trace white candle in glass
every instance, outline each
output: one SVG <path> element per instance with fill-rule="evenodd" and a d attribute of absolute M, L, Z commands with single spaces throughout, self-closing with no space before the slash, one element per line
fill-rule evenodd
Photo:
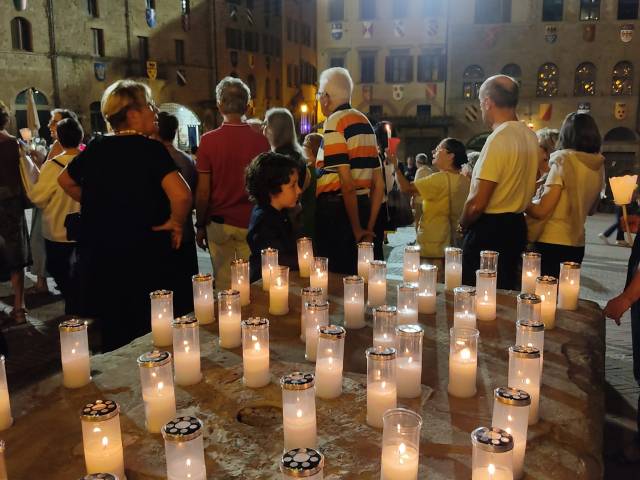
<path fill-rule="evenodd" d="M 420 245 L 409 245 L 404 248 L 403 269 L 403 281 L 406 283 L 418 283 L 419 279 L 420 255 Z"/>
<path fill-rule="evenodd" d="M 305 304 L 306 332 L 305 358 L 309 361 L 315 362 L 316 358 L 319 331 L 320 327 L 327 325 L 329 317 L 328 313 L 329 309 L 329 301 L 315 301 Z"/>
<path fill-rule="evenodd" d="M 289 293 L 289 268 L 285 266 L 276 266 L 271 269 L 271 277 L 272 275 L 269 291 L 269 313 L 272 315 L 286 315 L 289 311 L 288 301 Z"/>
<path fill-rule="evenodd" d="M 281 378 L 280 383 L 282 388 L 283 404 L 284 450 L 290 450 L 296 448 L 317 448 L 316 410 L 315 401 L 314 375 L 310 373 L 294 372 Z"/>
<path fill-rule="evenodd" d="M 445 290 L 451 291 L 456 287 L 461 285 L 462 281 L 462 249 L 454 247 L 445 247 Z"/>
<path fill-rule="evenodd" d="M 173 292 L 168 290 L 158 290 L 150 293 L 151 311 L 151 323 L 153 343 L 156 347 L 162 347 L 172 345 L 173 300 Z"/>
<path fill-rule="evenodd" d="M 5 359 L 4 355 L 0 355 L 0 431 L 8 429 L 13 424 L 13 420 L 11 412 L 10 401 L 7 379 L 6 376 Z"/>
<path fill-rule="evenodd" d="M 315 384 L 316 394 L 319 398 L 328 399 L 333 399 L 339 397 L 342 392 L 343 364 L 344 341 L 346 332 L 343 327 L 334 325 L 320 326 L 317 350 L 317 356 L 315 372 Z"/>
<path fill-rule="evenodd" d="M 198 323 L 194 316 L 188 315 L 174 319 L 173 326 L 173 345 L 175 376 L 175 383 L 182 386 L 188 386 L 198 383 L 202 377 L 200 361 L 200 349 Z"/>
<path fill-rule="evenodd" d="M 417 284 L 411 283 L 404 283 L 397 286 L 397 307 L 398 323 L 399 325 L 406 324 L 412 324 L 417 323 L 418 319 L 418 288 Z"/>
<path fill-rule="evenodd" d="M 496 287 L 497 275 L 494 270 L 476 270 L 476 319 L 483 321 L 492 321 L 496 319 Z"/>
<path fill-rule="evenodd" d="M 454 328 L 467 328 L 476 329 L 476 315 L 475 311 L 476 305 L 476 291 L 474 287 L 464 286 L 454 288 L 454 320 L 453 324 Z"/>
<path fill-rule="evenodd" d="M 299 270 L 299 276 L 302 278 L 306 278 L 310 276 L 310 271 L 312 266 L 314 255 L 313 248 L 312 239 L 308 237 L 302 237 L 297 240 L 297 250 Z"/>
<path fill-rule="evenodd" d="M 512 435 L 514 443 L 513 454 L 513 476 L 516 480 L 523 477 L 523 468 L 527 441 L 528 419 L 530 404 L 531 403 L 529 394 L 523 390 L 520 390 L 507 387 L 499 387 L 494 390 L 494 402 L 492 420 L 492 426 L 499 428 Z"/>
<path fill-rule="evenodd" d="M 165 453 L 167 469 L 167 476 L 169 480 L 207 480 L 204 452 L 203 431 L 203 424 L 198 418 L 190 416 L 181 416 L 173 419 L 163 426 L 162 433 L 165 444 Z"/>
<path fill-rule="evenodd" d="M 200 324 L 204 325 L 213 323 L 215 319 L 215 315 L 213 285 L 213 278 L 211 274 L 197 274 L 192 277 L 193 300 L 194 304 L 194 311 L 196 318 Z"/>
<path fill-rule="evenodd" d="M 372 347 L 366 350 L 367 366 L 367 411 L 366 418 L 367 424 L 375 428 L 383 428 L 383 416 L 386 411 L 396 407 L 397 403 L 396 372 L 395 373 L 396 352 L 396 348 Z"/>
<path fill-rule="evenodd" d="M 489 270 L 497 273 L 498 267 L 499 252 L 491 250 L 482 250 L 480 253 L 480 270 Z"/>
<path fill-rule="evenodd" d="M 305 478 L 305 480 L 323 480 L 324 456 L 316 449 L 306 448 L 298 448 L 286 451 L 281 457 L 280 468 L 282 475 L 282 480 L 287 480 Z"/>
<path fill-rule="evenodd" d="M 350 329 L 358 329 L 366 326 L 364 312 L 364 281 L 362 277 L 358 276 L 348 276 L 343 278 L 344 290 L 344 327 Z"/>
<path fill-rule="evenodd" d="M 300 338 L 304 343 L 306 340 L 306 316 L 305 303 L 308 303 L 312 301 L 321 301 L 323 298 L 323 293 L 321 288 L 309 287 L 303 287 L 301 290 L 301 313 L 300 317 L 301 323 L 300 322 L 301 330 Z"/>
<path fill-rule="evenodd" d="M 144 404 L 146 425 L 148 431 L 152 433 L 159 433 L 163 425 L 176 416 L 176 407 L 171 360 L 170 352 L 158 351 L 152 351 L 141 355 L 137 360 L 140 374 L 142 395 Z"/>
<path fill-rule="evenodd" d="M 448 390 L 449 394 L 455 397 L 464 398 L 474 397 L 476 393 L 477 357 L 477 344 L 479 333 L 477 329 L 455 328 L 450 328 L 450 335 L 449 375 Z"/>
<path fill-rule="evenodd" d="M 373 346 L 378 346 L 390 348 L 396 348 L 396 328 L 398 324 L 397 317 L 397 311 L 396 307 L 386 305 L 382 305 L 373 309 Z"/>
<path fill-rule="evenodd" d="M 397 354 L 396 365 L 396 375 L 397 395 L 401 398 L 415 398 L 420 397 L 422 391 L 421 386 L 422 360 L 422 352 L 423 328 L 418 324 L 412 325 L 401 325 L 396 328 Z"/>
<path fill-rule="evenodd" d="M 374 307 L 382 305 L 386 303 L 386 290 L 387 286 L 386 275 L 386 262 L 373 260 L 369 264 L 368 298 L 368 304 L 370 307 Z"/>
<path fill-rule="evenodd" d="M 518 319 L 516 323 L 516 345 L 522 345 L 530 347 L 534 347 L 538 349 L 540 353 L 540 364 L 541 376 L 542 373 L 544 362 L 543 363 L 544 350 L 544 332 L 545 328 L 543 323 L 539 321 L 523 319 Z"/>
<path fill-rule="evenodd" d="M 262 285 L 263 291 L 269 291 L 270 284 L 271 268 L 278 266 L 278 250 L 273 248 L 268 248 L 261 250 L 261 261 L 262 281 Z"/>
<path fill-rule="evenodd" d="M 87 322 L 77 319 L 70 319 L 60 323 L 59 328 L 61 352 L 61 359 L 63 374 L 63 385 L 68 388 L 79 388 L 85 386 L 91 381 L 90 370 L 90 361 L 88 345 Z"/>
<path fill-rule="evenodd" d="M 249 306 L 250 302 L 250 286 L 249 261 L 242 259 L 236 259 L 231 262 L 231 289 L 237 290 L 240 294 L 240 303 L 241 307 Z"/>
<path fill-rule="evenodd" d="M 522 255 L 522 265 L 521 288 L 522 293 L 535 293 L 536 289 L 536 280 L 539 275 L 540 277 L 541 265 L 541 255 L 536 252 L 524 252 Z"/>
<path fill-rule="evenodd" d="M 536 290 L 535 294 L 541 298 L 541 305 L 540 309 L 541 313 L 541 319 L 544 324 L 546 330 L 550 330 L 555 328 L 556 314 L 557 286 L 557 278 L 550 276 L 541 276 L 536 279 Z"/>
<path fill-rule="evenodd" d="M 577 310 L 580 286 L 580 280 L 581 264 L 574 262 L 562 262 L 560 268 L 560 272 L 557 308 L 565 310 Z"/>
<path fill-rule="evenodd" d="M 236 348 L 240 346 L 242 342 L 241 327 L 241 318 L 240 293 L 236 290 L 223 290 L 218 293 L 219 316 L 219 343 L 222 348 Z"/>
<path fill-rule="evenodd" d="M 381 480 L 417 480 L 419 467 L 419 456 L 420 434 L 422 419 L 418 414 L 410 410 L 402 408 L 393 408 L 384 413 L 383 420 L 384 421 L 381 459 Z"/>
<path fill-rule="evenodd" d="M 537 424 L 539 417 L 540 377 L 540 352 L 537 348 L 519 345 L 509 347 L 509 363 L 508 386 L 526 391 L 531 396 L 531 405 L 529 413 L 529 425 Z"/>
<path fill-rule="evenodd" d="M 245 386 L 252 388 L 260 388 L 270 384 L 270 371 L 269 332 L 269 322 L 267 318 L 253 317 L 242 321 L 243 368 L 243 382 Z"/>
<path fill-rule="evenodd" d="M 419 271 L 418 312 L 424 314 L 432 314 L 436 313 L 436 298 L 437 266 L 428 264 L 420 266 Z"/>
<path fill-rule="evenodd" d="M 80 412 L 82 431 L 84 456 L 87 473 L 94 473 L 107 472 L 115 474 L 120 478 L 124 478 L 124 464 L 119 413 L 119 407 L 116 402 L 109 400 L 96 400 L 95 402 L 86 404 Z"/>
<path fill-rule="evenodd" d="M 403 443 L 395 445 L 388 445 L 383 447 L 381 458 L 381 480 L 400 480 L 417 479 L 419 463 L 418 453 L 414 447 L 408 447 Z"/>
<path fill-rule="evenodd" d="M 310 273 L 310 287 L 322 288 L 324 299 L 328 299 L 328 258 L 324 257 L 315 257 L 313 261 L 313 265 L 312 269 Z"/>
<path fill-rule="evenodd" d="M 358 276 L 362 277 L 366 283 L 368 282 L 369 270 L 369 266 L 370 262 L 374 260 L 374 254 L 373 250 L 374 246 L 372 242 L 361 242 L 357 244 L 358 248 L 358 261 L 357 265 L 358 269 Z"/>
<path fill-rule="evenodd" d="M 471 434 L 471 439 L 473 447 L 472 456 L 472 480 L 513 480 L 512 466 L 513 446 L 514 448 L 513 438 L 509 433 L 494 426 L 493 428 L 484 427 L 480 427 L 474 430 Z"/>

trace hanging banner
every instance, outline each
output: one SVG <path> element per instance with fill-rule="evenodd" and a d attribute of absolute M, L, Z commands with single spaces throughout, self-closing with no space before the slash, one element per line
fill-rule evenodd
<path fill-rule="evenodd" d="M 614 117 L 618 120 L 622 120 L 626 119 L 627 115 L 627 112 L 626 103 L 622 102 L 616 102 L 615 104 L 614 113 Z"/>
<path fill-rule="evenodd" d="M 438 89 L 436 83 L 428 83 L 425 87 L 425 95 L 427 99 L 432 100 L 436 98 Z"/>
<path fill-rule="evenodd" d="M 547 25 L 546 27 L 545 25 L 545 38 L 546 42 L 552 44 L 556 42 L 558 37 L 557 32 L 557 27 L 551 25 Z"/>
<path fill-rule="evenodd" d="M 106 63 L 102 62 L 95 62 L 94 65 L 94 72 L 95 78 L 99 81 L 104 81 L 106 77 Z"/>
<path fill-rule="evenodd" d="M 331 23 L 331 36 L 333 40 L 339 40 L 342 38 L 343 34 L 343 27 L 341 22 L 337 22 L 335 23 Z"/>
<path fill-rule="evenodd" d="M 474 104 L 470 104 L 465 107 L 465 117 L 468 122 L 474 122 L 478 120 L 479 110 L 478 106 Z"/>
<path fill-rule="evenodd" d="M 635 28 L 633 24 L 626 24 L 621 26 L 620 35 L 621 41 L 624 43 L 628 43 L 632 40 L 634 32 L 634 28 Z"/>
<path fill-rule="evenodd" d="M 157 23 L 156 18 L 156 14 L 155 9 L 151 8 L 147 8 L 145 11 L 145 19 L 147 24 L 150 28 L 154 28 L 155 27 Z"/>
<path fill-rule="evenodd" d="M 398 84 L 392 86 L 393 96 L 394 100 L 399 101 L 403 99 L 404 93 L 404 85 Z"/>
<path fill-rule="evenodd" d="M 553 104 L 544 103 L 539 105 L 539 111 L 538 116 L 541 121 L 551 121 L 552 111 Z"/>
<path fill-rule="evenodd" d="M 362 21 L 363 25 L 362 32 L 363 38 L 367 39 L 371 39 L 373 34 L 373 22 L 369 21 Z"/>
<path fill-rule="evenodd" d="M 399 38 L 403 38 L 405 35 L 405 26 L 403 20 L 394 20 L 394 35 Z"/>
<path fill-rule="evenodd" d="M 147 75 L 149 79 L 154 80 L 157 78 L 157 62 L 153 61 L 147 61 L 146 63 L 146 67 Z"/>
<path fill-rule="evenodd" d="M 589 24 L 583 26 L 583 40 L 587 42 L 592 42 L 595 40 L 596 26 L 595 24 Z"/>

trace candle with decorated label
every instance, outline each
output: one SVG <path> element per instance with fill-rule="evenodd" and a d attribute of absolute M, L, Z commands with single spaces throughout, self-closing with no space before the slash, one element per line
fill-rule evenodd
<path fill-rule="evenodd" d="M 424 332 L 422 327 L 416 324 L 410 325 L 399 325 L 396 329 L 397 355 L 396 364 L 396 375 L 397 395 L 401 398 L 415 398 L 420 397 L 421 393 L 422 353 L 422 345 Z"/>
<path fill-rule="evenodd" d="M 511 435 L 505 431 L 494 426 L 490 428 L 486 427 L 481 427 L 474 430 L 471 434 L 471 439 L 473 448 L 472 455 L 472 480 L 513 480 L 512 460 L 514 443 Z"/>
<path fill-rule="evenodd" d="M 263 291 L 270 291 L 270 282 L 271 272 L 272 268 L 278 266 L 278 250 L 274 248 L 268 248 L 261 250 L 261 257 L 262 285 Z"/>
<path fill-rule="evenodd" d="M 310 272 L 312 267 L 314 255 L 313 248 L 312 239 L 308 237 L 302 237 L 297 240 L 297 251 L 299 270 L 299 276 L 302 278 L 306 278 L 310 276 Z"/>
<path fill-rule="evenodd" d="M 375 428 L 383 428 L 383 415 L 388 409 L 396 408 L 397 404 L 396 371 L 395 367 L 396 357 L 396 348 L 379 347 L 371 347 L 366 350 L 367 366 L 367 409 L 366 420 L 367 424 Z"/>
<path fill-rule="evenodd" d="M 405 283 L 418 283 L 419 279 L 420 255 L 420 245 L 409 245 L 404 248 L 403 269 L 403 279 Z"/>
<path fill-rule="evenodd" d="M 328 297 L 328 258 L 324 257 L 315 257 L 313 261 L 312 268 L 310 275 L 310 286 L 322 289 L 324 297 L 322 298 L 327 299 Z"/>
<path fill-rule="evenodd" d="M 231 262 L 231 284 L 230 288 L 236 290 L 240 293 L 240 303 L 242 307 L 250 305 L 250 288 L 249 261 L 242 259 L 236 259 Z"/>
<path fill-rule="evenodd" d="M 119 414 L 120 409 L 116 402 L 109 400 L 96 400 L 95 402 L 86 404 L 80 411 L 85 462 L 87 473 L 111 472 L 121 478 L 125 478 L 123 452 Z"/>
<path fill-rule="evenodd" d="M 276 266 L 271 269 L 271 281 L 269 291 L 269 313 L 272 315 L 286 315 L 289 311 L 288 301 L 289 291 L 289 267 L 285 266 Z"/>
<path fill-rule="evenodd" d="M 362 277 L 358 276 L 348 276 L 343 278 L 344 290 L 344 327 L 350 329 L 358 329 L 366 326 L 365 320 L 364 291 L 364 281 Z"/>
<path fill-rule="evenodd" d="M 364 281 L 368 283 L 369 270 L 369 266 L 370 262 L 374 260 L 374 256 L 373 249 L 374 245 L 370 242 L 359 242 L 358 245 L 358 276 L 363 277 Z"/>
<path fill-rule="evenodd" d="M 140 374 L 142 395 L 144 404 L 146 425 L 148 431 L 152 433 L 160 433 L 162 426 L 176 416 L 176 407 L 171 360 L 171 353 L 163 351 L 152 351 L 141 355 L 137 360 Z"/>
<path fill-rule="evenodd" d="M 201 325 L 204 325 L 213 323 L 215 319 L 214 297 L 213 286 L 213 278 L 211 274 L 197 274 L 192 277 L 193 300 L 194 304 L 194 311 L 196 318 Z"/>
<path fill-rule="evenodd" d="M 539 417 L 540 377 L 540 352 L 537 348 L 520 345 L 516 345 L 509 348 L 509 359 L 508 382 L 508 387 L 524 390 L 531 396 L 531 407 L 529 411 L 529 425 L 537 424 Z"/>
<path fill-rule="evenodd" d="M 315 374 L 315 381 L 316 395 L 321 398 L 326 399 L 333 399 L 339 397 L 342 392 L 343 362 L 344 342 L 346 332 L 343 327 L 334 325 L 328 325 L 319 327 L 319 333 Z"/>
<path fill-rule="evenodd" d="M 172 345 L 172 332 L 173 310 L 173 292 L 168 290 L 158 290 L 150 293 L 151 311 L 151 324 L 153 344 L 157 347 L 162 347 Z"/>
<path fill-rule="evenodd" d="M 269 322 L 267 318 L 253 317 L 242 321 L 243 370 L 243 382 L 245 386 L 253 388 L 260 388 L 270 384 L 270 367 L 269 338 Z"/>
<path fill-rule="evenodd" d="M 88 344 L 87 322 L 79 319 L 70 319 L 60 323 L 59 328 L 61 352 L 61 359 L 63 374 L 63 385 L 68 388 L 79 388 L 85 386 L 91 381 L 90 370 L 90 360 Z"/>
<path fill-rule="evenodd" d="M 517 480 L 523 477 L 523 468 L 527 441 L 528 419 L 530 404 L 531 402 L 529 394 L 525 391 L 506 387 L 499 387 L 494 390 L 494 401 L 492 421 L 492 426 L 502 429 L 512 435 L 514 443 L 513 454 L 513 477 Z"/>
<path fill-rule="evenodd" d="M 432 314 L 436 313 L 436 294 L 437 272 L 438 270 L 436 265 L 425 264 L 420 266 L 419 271 L 418 312 L 424 314 Z"/>
<path fill-rule="evenodd" d="M 287 480 L 303 478 L 306 480 L 323 480 L 324 457 L 319 451 L 309 448 L 296 448 L 285 452 L 282 456 L 280 464 L 280 470 L 282 474 L 282 480 Z"/>
<path fill-rule="evenodd" d="M 393 408 L 384 413 L 383 420 L 383 434 L 381 460 L 381 480 L 417 480 L 419 467 L 419 456 L 420 434 L 422 419 L 418 414 L 410 410 L 402 408 Z"/>
<path fill-rule="evenodd" d="M 536 290 L 535 294 L 539 296 L 541 300 L 540 317 L 547 331 L 555 328 L 556 314 L 557 286 L 558 287 L 557 278 L 550 276 L 541 276 L 536 279 Z"/>
<path fill-rule="evenodd" d="M 560 273 L 558 297 L 558 308 L 565 310 L 576 310 L 578 306 L 578 302 L 580 286 L 580 280 L 581 264 L 574 262 L 562 262 L 560 268 Z"/>
<path fill-rule="evenodd" d="M 456 287 L 460 286 L 462 282 L 462 249 L 454 247 L 445 247 L 445 290 L 451 291 Z"/>
<path fill-rule="evenodd" d="M 475 396 L 476 392 L 477 356 L 477 346 L 479 334 L 478 330 L 465 328 L 454 328 L 450 329 L 449 381 L 448 384 L 448 391 L 450 395 L 460 398 L 467 398 Z"/>
<path fill-rule="evenodd" d="M 541 255 L 536 252 L 524 252 L 522 255 L 522 265 L 521 288 L 522 293 L 535 293 L 536 289 L 536 279 L 540 276 L 541 266 Z"/>
<path fill-rule="evenodd" d="M 308 303 L 312 301 L 321 301 L 323 298 L 323 293 L 321 288 L 311 287 L 305 287 L 301 289 L 301 317 L 300 315 L 301 323 L 301 330 L 300 339 L 304 342 L 306 338 L 306 316 L 305 303 Z"/>
<path fill-rule="evenodd" d="M 198 322 L 192 314 L 175 319 L 173 322 L 173 346 L 175 377 L 175 383 L 181 386 L 188 386 L 198 383 L 202 377 L 200 359 L 200 350 Z"/>
<path fill-rule="evenodd" d="M 315 379 L 312 373 L 294 372 L 279 379 L 282 389 L 284 445 L 284 450 L 290 450 L 296 448 L 317 448 L 316 412 L 315 397 Z"/>
<path fill-rule="evenodd" d="M 222 348 L 235 348 L 240 346 L 242 342 L 241 333 L 241 318 L 240 293 L 236 290 L 223 290 L 218 293 L 219 316 L 219 343 Z"/>
<path fill-rule="evenodd" d="M 203 424 L 198 418 L 191 416 L 183 416 L 172 419 L 163 426 L 162 433 L 164 440 L 167 471 L 167 477 L 171 480 L 207 480 L 204 451 L 203 432 L 204 428 Z"/>
<path fill-rule="evenodd" d="M 490 270 L 477 270 L 476 275 L 476 319 L 483 321 L 492 321 L 496 319 L 496 298 L 497 272 Z"/>
<path fill-rule="evenodd" d="M 385 261 L 372 260 L 369 264 L 368 296 L 368 304 L 370 307 L 374 307 L 382 305 L 386 303 L 386 290 L 387 286 L 386 275 L 387 271 Z"/>
<path fill-rule="evenodd" d="M 399 325 L 406 324 L 413 324 L 418 322 L 418 286 L 414 283 L 404 283 L 397 286 L 397 307 L 398 323 Z"/>

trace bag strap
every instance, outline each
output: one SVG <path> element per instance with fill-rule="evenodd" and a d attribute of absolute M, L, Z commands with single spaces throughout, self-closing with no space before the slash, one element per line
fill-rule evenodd
<path fill-rule="evenodd" d="M 63 169 L 67 167 L 62 163 L 54 158 L 49 159 Z"/>
<path fill-rule="evenodd" d="M 444 172 L 445 176 L 446 175 L 448 187 L 448 204 L 449 208 L 448 213 L 448 221 L 450 228 L 450 243 L 454 241 L 455 237 L 455 229 L 451 221 L 452 209 L 452 199 L 451 201 L 452 195 L 451 182 L 449 174 L 450 173 Z"/>

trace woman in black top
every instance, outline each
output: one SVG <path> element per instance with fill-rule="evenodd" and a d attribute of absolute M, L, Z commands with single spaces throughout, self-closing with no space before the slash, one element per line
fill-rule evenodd
<path fill-rule="evenodd" d="M 61 174 L 58 181 L 69 195 L 81 202 L 81 216 L 78 269 L 82 314 L 97 317 L 101 323 L 103 352 L 113 350 L 150 331 L 150 292 L 175 283 L 167 258 L 172 249 L 181 244 L 184 222 L 192 204 L 191 193 L 170 155 L 161 143 L 147 137 L 155 132 L 156 110 L 148 86 L 131 80 L 120 80 L 106 89 L 101 103 L 103 114 L 115 133 L 96 138 Z"/>

